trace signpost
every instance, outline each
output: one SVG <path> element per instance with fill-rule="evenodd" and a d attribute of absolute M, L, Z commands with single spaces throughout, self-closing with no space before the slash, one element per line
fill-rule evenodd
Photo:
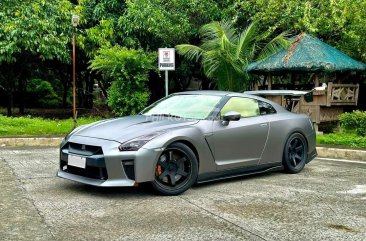
<path fill-rule="evenodd" d="M 159 48 L 159 70 L 161 71 L 165 71 L 165 89 L 166 97 L 168 94 L 168 71 L 174 71 L 175 69 L 175 49 L 173 48 Z"/>

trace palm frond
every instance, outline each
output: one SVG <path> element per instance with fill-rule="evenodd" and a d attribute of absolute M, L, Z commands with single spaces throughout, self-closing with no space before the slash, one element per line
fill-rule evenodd
<path fill-rule="evenodd" d="M 213 51 L 207 51 L 204 55 L 202 61 L 203 68 L 206 76 L 211 79 L 214 79 L 217 74 L 217 72 L 221 72 L 219 71 L 219 67 L 222 61 L 220 55 L 217 51 L 211 50 Z"/>
<path fill-rule="evenodd" d="M 247 59 L 251 57 L 253 53 L 253 46 L 256 42 L 257 26 L 256 22 L 253 22 L 240 34 L 238 43 L 235 55 L 237 60 L 238 59 Z"/>
<path fill-rule="evenodd" d="M 215 21 L 210 23 L 209 23 L 202 26 L 199 30 L 199 34 L 201 37 L 203 42 L 206 42 L 221 37 L 223 33 L 219 22 Z"/>
<path fill-rule="evenodd" d="M 189 60 L 193 60 L 197 62 L 201 57 L 204 52 L 204 50 L 198 46 L 187 44 L 176 45 L 177 53 L 183 56 Z"/>
<path fill-rule="evenodd" d="M 203 43 L 204 42 L 218 38 L 220 38 L 225 35 L 227 39 L 231 42 L 236 42 L 238 37 L 235 33 L 236 31 L 232 24 L 228 20 L 224 20 L 220 22 L 215 21 L 208 24 L 204 25 L 199 29 L 199 33 L 202 38 Z"/>
<path fill-rule="evenodd" d="M 233 62 L 232 65 L 233 69 L 239 74 L 244 74 L 244 72 L 243 63 L 240 61 L 236 62 Z M 248 64 L 244 64 L 244 66 L 246 65 Z"/>
<path fill-rule="evenodd" d="M 232 23 L 227 20 L 222 20 L 220 23 L 220 28 L 221 26 L 222 35 L 220 36 L 225 35 L 227 39 L 231 42 L 236 42 L 238 38 L 236 34 L 236 30 L 233 26 Z"/>
<path fill-rule="evenodd" d="M 212 39 L 202 43 L 202 45 L 200 46 L 203 50 L 207 51 L 219 49 L 221 48 L 221 43 L 220 38 L 214 38 L 216 39 Z"/>
<path fill-rule="evenodd" d="M 226 59 L 231 60 L 235 59 L 236 44 L 231 42 L 226 36 L 227 35 L 223 35 L 221 38 L 221 49 L 223 53 L 226 57 Z"/>
<path fill-rule="evenodd" d="M 282 33 L 278 35 L 266 44 L 257 55 L 256 60 L 260 60 L 268 57 L 274 54 L 280 50 L 281 49 L 286 48 L 289 46 L 290 42 L 288 38 L 288 33 L 286 32 L 282 32 Z"/>

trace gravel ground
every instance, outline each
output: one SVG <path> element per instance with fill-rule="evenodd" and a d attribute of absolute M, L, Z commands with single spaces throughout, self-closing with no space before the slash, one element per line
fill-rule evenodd
<path fill-rule="evenodd" d="M 152 194 L 148 187 L 130 188 L 100 188 L 79 184 L 55 177 L 58 166 L 58 148 L 27 148 L 17 149 L 1 148 L 0 153 L 0 240 L 191 240 L 366 240 L 366 163 L 358 162 L 354 163 L 322 160 L 317 159 L 310 163 L 300 174 L 291 175 L 278 172 L 233 179 L 196 186 L 180 196 L 170 197 L 163 197 Z"/>

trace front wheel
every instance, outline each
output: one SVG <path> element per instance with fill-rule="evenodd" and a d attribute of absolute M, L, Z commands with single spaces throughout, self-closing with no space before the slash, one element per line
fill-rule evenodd
<path fill-rule="evenodd" d="M 155 179 L 152 183 L 153 188 L 159 193 L 165 195 L 176 195 L 180 194 L 184 192 L 192 186 L 196 180 L 198 175 L 198 164 L 196 156 L 193 152 L 189 147 L 182 143 L 173 143 L 165 149 L 159 158 L 155 168 Z"/>
<path fill-rule="evenodd" d="M 283 156 L 283 164 L 287 172 L 292 174 L 300 172 L 304 167 L 306 163 L 307 151 L 307 146 L 305 138 L 299 133 L 293 133 L 288 139 L 285 146 Z"/>

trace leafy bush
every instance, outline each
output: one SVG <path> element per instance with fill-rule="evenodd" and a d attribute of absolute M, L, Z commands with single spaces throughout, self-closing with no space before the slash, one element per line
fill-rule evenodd
<path fill-rule="evenodd" d="M 61 100 L 57 95 L 55 91 L 50 83 L 44 80 L 40 79 L 33 79 L 28 83 L 27 88 L 27 101 L 28 105 L 32 106 L 36 106 L 48 108 L 52 107 L 51 108 L 60 106 L 61 102 Z"/>
<path fill-rule="evenodd" d="M 361 136 L 365 136 L 366 134 L 366 112 L 364 111 L 356 110 L 351 113 L 344 113 L 339 116 L 339 120 L 341 121 L 341 127 L 349 131 L 356 131 L 357 134 Z"/>
<path fill-rule="evenodd" d="M 108 104 L 111 108 L 113 112 L 120 116 L 136 114 L 146 105 L 149 97 L 149 93 L 147 90 L 146 83 L 148 79 L 148 71 L 154 68 L 153 66 L 153 62 L 156 57 L 156 54 L 147 54 L 142 50 L 138 50 L 128 49 L 124 47 L 116 46 L 111 48 L 102 48 L 91 63 L 91 68 L 102 73 L 104 77 L 112 80 L 112 84 L 108 91 Z"/>

